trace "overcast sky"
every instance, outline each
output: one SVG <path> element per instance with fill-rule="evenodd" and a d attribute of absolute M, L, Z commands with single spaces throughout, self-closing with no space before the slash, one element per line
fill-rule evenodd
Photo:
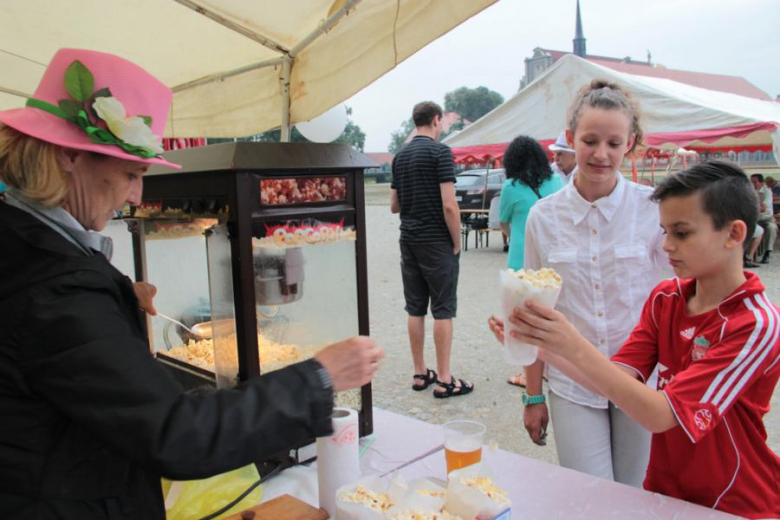
<path fill-rule="evenodd" d="M 353 109 L 352 118 L 366 134 L 365 152 L 386 152 L 391 135 L 411 113 L 412 106 L 418 101 L 431 100 L 443 104 L 444 94 L 462 86 L 474 87 L 485 86 L 500 93 L 507 99 L 516 93 L 524 73 L 524 59 L 531 56 L 535 47 L 571 51 L 575 25 L 576 0 L 500 0 L 420 51 L 345 103 Z M 647 60 L 647 49 L 652 53 L 652 61 L 668 68 L 741 76 L 773 97 L 780 95 L 780 0 L 580 0 L 584 33 L 589 54 Z"/>

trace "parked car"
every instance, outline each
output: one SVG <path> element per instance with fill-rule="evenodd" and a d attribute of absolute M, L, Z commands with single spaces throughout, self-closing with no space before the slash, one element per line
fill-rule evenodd
<path fill-rule="evenodd" d="M 489 209 L 492 198 L 500 194 L 503 184 L 506 178 L 504 169 L 482 169 L 478 170 L 470 170 L 457 175 L 455 184 L 456 196 L 460 209 Z M 486 185 L 485 178 L 486 174 L 488 175 Z"/>

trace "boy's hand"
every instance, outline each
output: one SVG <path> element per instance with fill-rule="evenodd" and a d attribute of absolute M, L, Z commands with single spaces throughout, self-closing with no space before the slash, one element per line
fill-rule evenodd
<path fill-rule="evenodd" d="M 541 446 L 546 446 L 547 429 L 549 420 L 548 406 L 544 403 L 538 403 L 540 404 L 528 405 L 524 408 L 523 418 L 524 426 L 534 444 Z"/>
<path fill-rule="evenodd" d="M 516 307 L 508 320 L 519 330 L 510 332 L 513 336 L 520 340 L 542 348 L 565 358 L 569 358 L 576 353 L 579 343 L 584 339 L 580 334 L 568 321 L 563 314 L 549 307 L 533 301 L 527 301 L 524 308 Z"/>

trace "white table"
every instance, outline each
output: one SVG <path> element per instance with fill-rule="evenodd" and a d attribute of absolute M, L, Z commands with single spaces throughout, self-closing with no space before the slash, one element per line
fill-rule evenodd
<path fill-rule="evenodd" d="M 673 498 L 602 479 L 502 450 L 491 452 L 483 446 L 483 460 L 490 466 L 500 486 L 507 490 L 513 503 L 511 513 L 512 520 L 531 519 L 636 519 L 717 520 L 734 519 L 738 517 Z M 438 451 L 400 470 L 400 474 L 408 481 L 426 476 L 446 481 L 446 463 L 443 451 Z"/>
<path fill-rule="evenodd" d="M 513 503 L 511 514 L 512 520 L 531 519 L 625 519 L 724 520 L 737 517 L 679 500 L 588 475 L 502 450 L 491 452 L 485 447 L 483 451 L 484 460 L 488 463 L 496 476 L 499 485 L 507 490 Z M 376 438 L 361 458 L 362 475 L 387 474 L 400 467 L 400 474 L 409 481 L 424 477 L 446 480 L 446 471 L 440 426 L 431 424 L 380 409 L 374 408 L 374 434 Z M 317 479 L 315 469 L 298 467 L 288 469 L 264 485 L 262 502 L 287 492 L 317 507 Z"/>

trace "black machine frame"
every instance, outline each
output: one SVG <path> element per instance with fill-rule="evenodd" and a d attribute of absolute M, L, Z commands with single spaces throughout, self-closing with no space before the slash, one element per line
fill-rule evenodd
<path fill-rule="evenodd" d="M 153 165 L 144 177 L 143 203 L 161 203 L 161 210 L 179 210 L 179 214 L 202 218 L 219 218 L 226 223 L 231 250 L 231 263 L 238 352 L 239 382 L 262 376 L 258 350 L 256 303 L 252 249 L 253 227 L 268 222 L 286 220 L 351 218 L 355 222 L 358 329 L 359 335 L 369 335 L 368 285 L 364 177 L 364 169 L 376 166 L 374 162 L 346 145 L 339 144 L 234 142 L 165 153 L 165 160 L 183 165 L 180 171 Z M 269 205 L 261 202 L 260 181 L 268 179 L 322 177 L 339 176 L 346 180 L 346 196 L 344 200 Z M 216 384 L 214 374 L 158 353 L 158 358 L 186 388 Z M 129 221 L 132 233 L 136 280 L 147 280 L 143 227 L 136 219 L 141 220 L 134 208 Z M 372 396 L 370 383 L 361 388 L 361 409 L 359 415 L 360 436 L 373 434 Z"/>

